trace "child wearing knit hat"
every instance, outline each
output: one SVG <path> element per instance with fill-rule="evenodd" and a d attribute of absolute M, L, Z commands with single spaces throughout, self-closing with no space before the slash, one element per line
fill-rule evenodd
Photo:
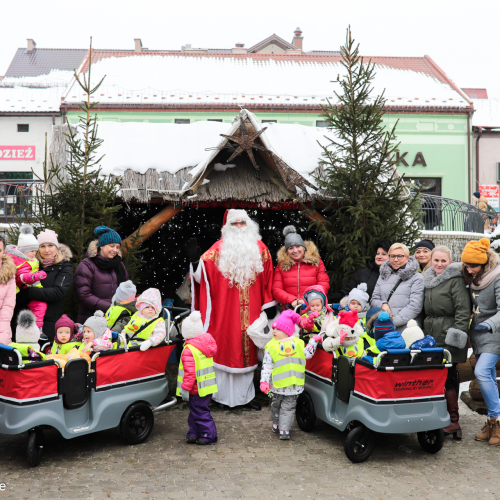
<path fill-rule="evenodd" d="M 334 320 L 334 311 L 329 307 L 324 289 L 321 285 L 314 285 L 305 290 L 303 297 L 305 307 L 301 312 L 301 319 L 300 326 L 308 333 L 317 333 L 325 331 L 327 326 Z"/>
<path fill-rule="evenodd" d="M 112 338 L 112 333 L 107 326 L 107 322 L 102 311 L 96 311 L 93 316 L 91 316 L 85 321 L 83 329 L 84 333 L 83 338 L 83 343 L 79 348 L 79 352 L 90 352 L 88 351 L 99 352 L 113 349 Z"/>
<path fill-rule="evenodd" d="M 16 279 L 17 293 L 22 290 L 32 286 L 41 287 L 40 280 L 46 279 L 47 275 L 45 271 L 39 269 L 39 262 L 35 256 L 39 247 L 38 241 L 34 234 L 34 227 L 30 224 L 22 224 L 20 228 L 20 233 L 18 239 L 18 245 L 7 245 L 5 251 L 13 259 L 16 266 Z M 36 323 L 40 330 L 43 326 L 44 318 L 47 308 L 47 303 L 33 300 L 26 305 L 36 317 Z"/>
<path fill-rule="evenodd" d="M 159 344 L 164 340 L 166 333 L 165 320 L 159 315 L 162 311 L 162 304 L 160 291 L 155 288 L 149 288 L 138 297 L 135 305 L 137 312 L 133 314 L 130 320 L 121 332 L 126 334 L 130 346 L 139 345 L 142 352 L 152 347 Z"/>
<path fill-rule="evenodd" d="M 193 311 L 182 323 L 182 332 L 185 342 L 181 357 L 177 382 L 177 396 L 181 396 L 183 400 L 188 402 L 190 413 L 188 417 L 188 423 L 189 429 L 185 439 L 188 444 L 206 445 L 216 443 L 218 439 L 215 423 L 210 413 L 209 406 L 212 396 L 217 390 L 216 379 L 213 358 L 217 352 L 217 345 L 212 335 L 203 331 L 203 325 L 200 311 Z"/>
<path fill-rule="evenodd" d="M 375 320 L 373 329 L 375 341 L 376 341 L 375 345 L 370 347 L 366 351 L 366 355 L 362 358 L 374 364 L 374 358 L 383 351 L 390 349 L 405 349 L 406 347 L 405 341 L 400 333 L 395 330 L 395 326 L 390 316 L 385 310 L 379 313 L 377 320 Z"/>
<path fill-rule="evenodd" d="M 50 351 L 53 354 L 58 354 L 65 355 L 74 347 L 78 348 L 83 344 L 75 338 L 75 323 L 64 313 L 55 324 L 55 330 L 56 332 L 53 344 Z"/>
<path fill-rule="evenodd" d="M 15 348 L 22 354 L 23 364 L 39 361 L 46 359 L 45 354 L 41 353 L 39 345 L 40 331 L 36 324 L 36 319 L 33 313 L 29 310 L 22 310 L 19 314 L 17 319 L 16 336 L 16 342 L 11 343 L 8 345 Z"/>
<path fill-rule="evenodd" d="M 296 336 L 296 327 L 300 322 L 300 315 L 291 310 L 285 310 L 273 323 L 273 337 L 266 346 L 262 366 L 260 388 L 262 392 L 272 394 L 271 410 L 272 426 L 272 432 L 279 434 L 281 440 L 290 440 L 290 429 L 294 420 L 297 396 L 303 392 L 304 388 L 306 360 L 312 358 L 316 350 L 317 344 L 323 338 L 319 335 L 313 336 L 305 347 L 304 341 Z"/>
<path fill-rule="evenodd" d="M 127 280 L 119 284 L 119 285 L 114 295 L 111 300 L 111 305 L 105 314 L 108 326 L 112 331 L 121 332 L 129 322 L 134 314 L 138 312 L 136 307 L 137 297 L 136 299 L 137 288 L 131 280 Z"/>

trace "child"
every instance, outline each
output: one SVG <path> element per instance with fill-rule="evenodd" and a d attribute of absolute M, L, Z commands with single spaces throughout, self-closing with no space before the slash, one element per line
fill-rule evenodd
<path fill-rule="evenodd" d="M 352 289 L 349 294 L 347 298 L 342 299 L 340 303 L 342 307 L 345 303 L 345 306 L 348 310 L 357 312 L 360 319 L 360 323 L 364 326 L 366 325 L 366 316 L 363 312 L 370 298 L 367 292 L 367 283 L 360 283 L 357 287 Z"/>
<path fill-rule="evenodd" d="M 150 288 L 141 294 L 137 300 L 136 305 L 138 312 L 133 315 L 123 331 L 129 340 L 129 345 L 140 345 L 141 352 L 147 350 L 149 347 L 158 345 L 163 341 L 166 335 L 165 321 L 159 316 L 162 310 L 160 291 L 154 288 Z"/>
<path fill-rule="evenodd" d="M 84 330 L 83 343 L 78 349 L 81 352 L 91 352 L 89 351 L 97 352 L 111 350 L 113 346 L 111 341 L 112 337 L 112 333 L 107 326 L 107 322 L 103 312 L 98 310 L 85 321 L 83 329 Z"/>
<path fill-rule="evenodd" d="M 260 389 L 265 393 L 272 392 L 271 415 L 273 423 L 272 431 L 279 434 L 281 440 L 290 440 L 290 429 L 294 420 L 298 394 L 303 392 L 304 388 L 306 360 L 314 355 L 317 345 L 321 340 L 321 336 L 317 335 L 311 338 L 306 347 L 303 340 L 295 336 L 295 325 L 300 323 L 300 316 L 292 310 L 285 310 L 273 323 L 273 337 L 266 346 L 262 367 Z"/>
<path fill-rule="evenodd" d="M 127 280 L 119 285 L 114 296 L 111 300 L 111 305 L 105 315 L 108 327 L 113 331 L 120 332 L 123 330 L 130 320 L 132 315 L 137 312 L 136 305 L 136 295 L 137 291 L 136 287 L 131 280 Z"/>
<path fill-rule="evenodd" d="M 188 401 L 189 410 L 188 423 L 189 429 L 185 440 L 189 444 L 209 445 L 218 441 L 216 426 L 209 409 L 212 394 L 217 392 L 215 373 L 213 359 L 217 351 L 217 344 L 210 333 L 203 333 L 203 327 L 200 311 L 193 311 L 182 323 L 182 334 L 186 342 L 182 351 L 177 382 L 177 396 L 182 396 L 183 401 Z"/>
<path fill-rule="evenodd" d="M 62 315 L 55 324 L 55 329 L 56 333 L 53 344 L 51 348 L 51 354 L 59 354 L 64 355 L 68 353 L 71 349 L 75 347 L 77 348 L 81 346 L 81 342 L 77 341 L 75 337 L 75 323 L 66 315 Z"/>
<path fill-rule="evenodd" d="M 321 285 L 317 285 L 309 287 L 305 291 L 303 297 L 306 307 L 302 312 L 300 326 L 308 333 L 316 333 L 325 331 L 327 326 L 334 320 L 334 313 L 327 303 L 326 296 L 324 289 Z"/>
<path fill-rule="evenodd" d="M 390 316 L 385 310 L 379 313 L 377 320 L 374 323 L 374 337 L 376 342 L 374 346 L 369 347 L 366 351 L 366 355 L 362 358 L 371 363 L 374 363 L 374 358 L 383 351 L 390 349 L 405 349 L 406 347 L 405 341 L 400 333 L 395 330 L 395 326 Z"/>
<path fill-rule="evenodd" d="M 38 349 L 40 349 L 39 345 L 40 331 L 36 324 L 36 319 L 33 313 L 29 310 L 22 310 L 18 316 L 18 323 L 16 329 L 16 342 L 10 343 L 9 346 L 16 348 L 21 354 L 23 364 L 45 360 L 46 356 Z"/>
<path fill-rule="evenodd" d="M 20 234 L 18 240 L 18 246 L 10 245 L 6 246 L 6 251 L 13 259 L 17 269 L 16 274 L 16 280 L 17 292 L 30 286 L 42 287 L 39 281 L 47 277 L 46 271 L 39 271 L 39 263 L 35 256 L 39 247 L 38 241 L 34 234 L 33 226 L 29 224 L 22 224 L 20 230 Z M 36 318 L 36 323 L 41 331 L 45 314 L 47 309 L 47 303 L 33 300 L 26 305 L 32 311 Z"/>

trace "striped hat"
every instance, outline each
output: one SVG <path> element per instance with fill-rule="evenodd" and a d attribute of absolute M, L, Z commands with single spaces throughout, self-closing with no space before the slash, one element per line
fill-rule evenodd
<path fill-rule="evenodd" d="M 374 323 L 374 336 L 376 341 L 383 337 L 386 333 L 393 331 L 395 327 L 394 323 L 390 317 L 390 316 L 386 311 L 382 311 L 378 316 Z"/>

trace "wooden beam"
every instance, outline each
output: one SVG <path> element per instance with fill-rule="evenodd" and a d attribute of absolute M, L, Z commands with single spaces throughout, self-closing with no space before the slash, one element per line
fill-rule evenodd
<path fill-rule="evenodd" d="M 306 212 L 306 216 L 312 221 L 316 220 L 319 221 L 324 221 L 325 219 L 326 218 L 315 210 L 309 210 Z"/>
<path fill-rule="evenodd" d="M 183 207 L 175 208 L 173 204 L 170 204 L 146 222 L 137 230 L 124 240 L 122 244 L 122 250 L 126 253 L 128 248 L 132 248 L 141 244 L 156 232 L 167 222 L 183 209 Z"/>

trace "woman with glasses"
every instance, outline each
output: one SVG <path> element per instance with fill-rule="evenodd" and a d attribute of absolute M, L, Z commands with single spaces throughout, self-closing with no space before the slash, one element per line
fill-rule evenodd
<path fill-rule="evenodd" d="M 423 306 L 424 288 L 422 275 L 418 272 L 419 264 L 415 257 L 411 257 L 407 246 L 401 243 L 394 243 L 389 250 L 389 259 L 380 266 L 380 275 L 375 286 L 371 302 L 371 307 L 379 307 L 388 312 L 391 316 L 397 331 L 402 332 L 406 327 L 409 320 L 418 318 Z"/>
<path fill-rule="evenodd" d="M 473 350 L 477 361 L 474 372 L 487 407 L 488 417 L 486 424 L 474 438 L 478 441 L 488 441 L 490 446 L 500 446 L 500 413 L 499 392 L 496 377 L 496 365 L 500 357 L 500 273 L 499 256 L 490 246 L 490 242 L 487 238 L 483 238 L 478 241 L 470 241 L 465 247 L 462 253 L 463 272 L 471 297 L 473 317 L 470 326 L 469 334 Z"/>
<path fill-rule="evenodd" d="M 462 263 L 452 263 L 451 252 L 447 246 L 437 246 L 432 250 L 430 259 L 431 267 L 423 273 L 425 290 L 424 301 L 424 334 L 434 337 L 439 347 L 446 348 L 452 355 L 453 368 L 448 369 L 447 379 L 445 385 L 445 395 L 451 420 L 450 425 L 444 428 L 445 435 L 453 434 L 454 439 L 460 440 L 462 436 L 461 428 L 459 424 L 459 409 L 458 405 L 459 387 L 459 376 L 457 368 L 457 363 L 465 363 L 467 356 L 468 329 L 470 318 L 471 308 L 469 295 L 462 271 Z"/>

